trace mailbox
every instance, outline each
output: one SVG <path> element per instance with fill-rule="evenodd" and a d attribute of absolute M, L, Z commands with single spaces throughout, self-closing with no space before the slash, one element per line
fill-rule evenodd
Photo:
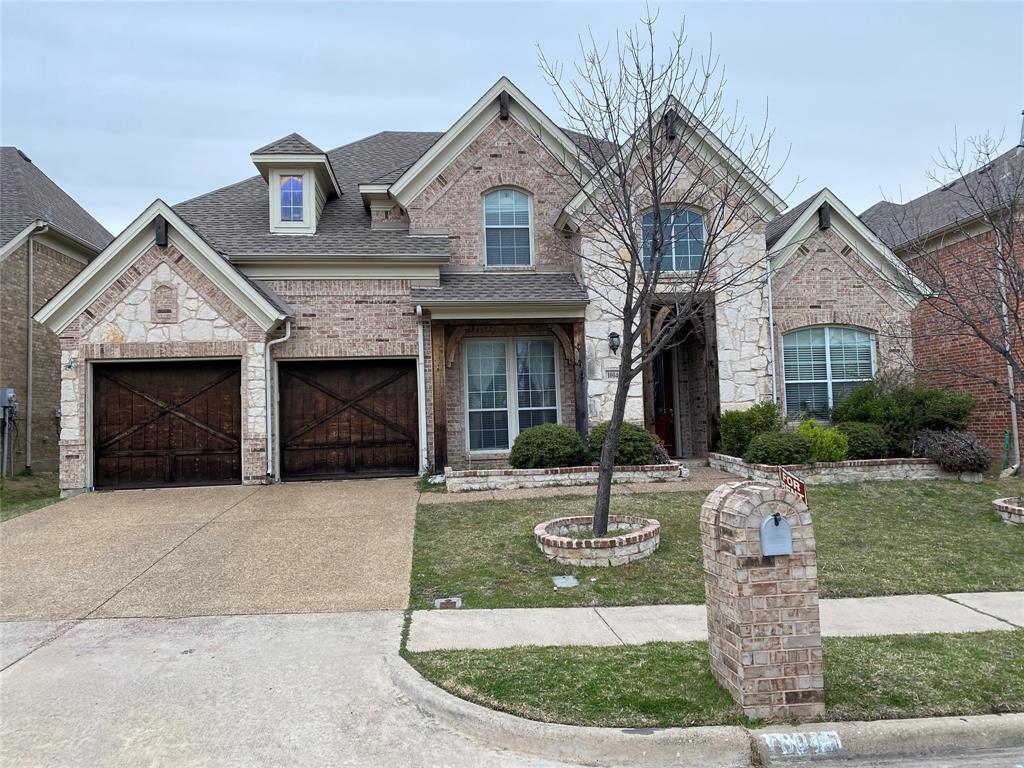
<path fill-rule="evenodd" d="M 781 514 L 777 513 L 763 519 L 761 525 L 761 556 L 791 555 L 793 550 L 792 543 L 792 535 L 790 525 Z"/>

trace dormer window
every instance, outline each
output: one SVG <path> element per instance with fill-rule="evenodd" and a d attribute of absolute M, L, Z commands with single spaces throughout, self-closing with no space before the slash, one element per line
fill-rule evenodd
<path fill-rule="evenodd" d="M 304 222 L 303 186 L 303 177 L 299 175 L 281 175 L 280 180 L 280 218 L 282 222 Z"/>

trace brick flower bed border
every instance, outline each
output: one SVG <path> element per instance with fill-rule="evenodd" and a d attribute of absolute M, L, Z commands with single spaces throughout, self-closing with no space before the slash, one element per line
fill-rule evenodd
<path fill-rule="evenodd" d="M 598 469 L 595 465 L 544 469 L 499 469 L 461 470 L 445 469 L 445 477 L 448 491 L 454 493 L 467 491 L 492 490 L 557 486 L 572 486 L 596 484 L 598 479 Z M 689 478 L 689 469 L 682 465 L 671 463 L 628 466 L 617 466 L 613 468 L 613 483 L 635 482 L 640 483 L 661 482 Z"/>
<path fill-rule="evenodd" d="M 944 471 L 937 463 L 925 458 L 892 458 L 872 460 L 853 460 L 837 462 L 822 462 L 806 464 L 786 465 L 786 469 L 792 472 L 808 484 L 839 484 L 868 481 L 957 479 L 967 482 L 979 482 L 982 478 L 981 473 L 960 473 Z M 747 479 L 770 480 L 777 479 L 779 467 L 775 465 L 749 464 L 740 458 L 712 452 L 709 456 L 709 466 Z"/>
<path fill-rule="evenodd" d="M 607 567 L 621 565 L 649 556 L 657 549 L 660 543 L 660 524 L 658 520 L 634 516 L 609 515 L 609 534 L 622 529 L 622 535 L 604 538 L 573 538 L 564 534 L 591 529 L 593 519 L 589 516 L 566 517 L 542 522 L 534 528 L 534 538 L 542 552 L 562 564 L 590 567 Z"/>
<path fill-rule="evenodd" d="M 993 504 L 1002 519 L 1008 523 L 1020 525 L 1024 525 L 1024 500 L 1020 497 L 1009 497 L 1006 498 L 994 500 Z"/>

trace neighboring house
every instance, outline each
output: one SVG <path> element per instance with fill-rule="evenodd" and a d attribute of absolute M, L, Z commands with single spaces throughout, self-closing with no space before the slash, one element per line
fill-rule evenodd
<path fill-rule="evenodd" d="M 19 405 L 11 433 L 12 462 L 7 466 L 15 471 L 30 469 L 54 471 L 59 457 L 60 351 L 56 335 L 30 317 L 102 250 L 113 238 L 102 226 L 15 147 L 0 147 L 0 388 L 13 388 Z"/>
<path fill-rule="evenodd" d="M 1000 169 L 1013 179 L 1021 179 L 1021 166 L 1024 162 L 1024 140 L 1021 145 L 999 156 L 984 168 L 965 175 L 962 179 L 934 190 L 904 204 L 880 201 L 860 215 L 908 266 L 927 282 L 936 269 L 945 275 L 952 290 L 966 278 L 964 285 L 976 284 L 970 275 L 981 275 L 982 285 L 988 280 L 986 266 L 995 267 L 995 232 L 983 221 L 984 215 L 955 185 L 981 185 L 979 174 L 988 173 L 993 168 Z M 1006 361 L 946 310 L 937 309 L 933 303 L 922 302 L 913 316 L 914 366 L 932 384 L 969 392 L 975 397 L 975 406 L 969 427 L 987 444 L 998 463 L 1003 453 L 1005 436 L 1012 428 L 1012 406 L 1007 393 L 1008 375 Z M 980 311 L 991 311 L 995 303 L 982 301 Z M 1011 294 L 1019 297 L 1019 285 Z M 1019 202 L 1019 190 L 1013 197 Z M 1018 254 L 1024 245 L 1017 244 Z"/>
<path fill-rule="evenodd" d="M 582 430 L 609 415 L 618 361 L 608 342 L 616 328 L 605 292 L 587 291 L 594 278 L 579 255 L 597 250 L 578 197 L 581 181 L 594 171 L 583 138 L 559 128 L 507 79 L 502 78 L 445 133 L 386 132 L 325 152 L 295 133 L 251 153 L 259 175 L 172 207 L 156 200 L 82 273 L 36 315 L 62 338 L 62 488 L 125 487 L 407 473 L 473 466 L 503 466 L 517 433 L 535 424 L 561 422 Z M 756 266 L 762 281 L 738 299 L 710 296 L 687 341 L 668 351 L 632 389 L 627 417 L 659 432 L 677 456 L 703 456 L 714 443 L 719 410 L 746 407 L 773 393 L 773 368 L 765 230 L 785 205 L 760 179 L 746 173 L 758 224 L 727 260 Z M 858 230 L 856 218 L 835 200 L 841 220 L 821 237 L 839 250 L 810 258 L 851 263 L 845 240 L 869 263 L 896 273 L 887 249 Z M 879 323 L 872 311 L 814 316 L 808 307 L 786 327 L 853 325 L 874 334 Z M 777 237 L 805 238 L 812 205 L 807 215 L 790 218 Z M 795 274 L 806 255 L 782 246 L 786 258 Z"/>

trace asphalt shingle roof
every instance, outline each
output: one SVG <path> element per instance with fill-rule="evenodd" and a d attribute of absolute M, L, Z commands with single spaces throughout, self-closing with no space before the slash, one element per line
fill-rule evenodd
<path fill-rule="evenodd" d="M 572 273 L 445 273 L 441 275 L 439 287 L 412 287 L 412 302 L 429 305 L 446 304 L 541 304 L 550 303 L 554 304 L 585 303 L 589 300 L 587 292 Z"/>
<path fill-rule="evenodd" d="M 768 250 L 777 242 L 805 211 L 810 204 L 820 195 L 823 190 L 819 190 L 809 197 L 769 222 L 766 228 L 766 246 Z"/>
<path fill-rule="evenodd" d="M 261 176 L 256 176 L 174 206 L 175 211 L 217 250 L 229 256 L 251 255 L 332 256 L 448 255 L 447 237 L 411 237 L 407 232 L 370 230 L 370 214 L 365 210 L 358 188 L 360 184 L 372 182 L 389 173 L 398 175 L 423 154 L 440 134 L 416 132 L 383 132 L 326 152 L 342 193 L 340 198 L 329 200 L 324 207 L 315 235 L 279 235 L 270 233 L 268 185 Z"/>
<path fill-rule="evenodd" d="M 89 244 L 99 252 L 114 238 L 107 230 L 14 146 L 0 147 L 0 246 L 4 246 L 33 221 L 43 219 L 59 229 Z"/>
<path fill-rule="evenodd" d="M 911 242 L 975 219 L 986 209 L 1001 209 L 1006 200 L 1013 198 L 1020 202 L 1024 189 L 1011 187 L 1024 186 L 1024 153 L 1020 153 L 1014 148 L 996 158 L 985 167 L 967 174 L 962 178 L 903 204 L 880 201 L 863 212 L 860 217 L 892 249 L 899 249 Z M 971 197 L 981 202 L 981 207 Z"/>
<path fill-rule="evenodd" d="M 322 150 L 297 133 L 294 132 L 254 151 L 253 154 L 325 154 Z"/>

